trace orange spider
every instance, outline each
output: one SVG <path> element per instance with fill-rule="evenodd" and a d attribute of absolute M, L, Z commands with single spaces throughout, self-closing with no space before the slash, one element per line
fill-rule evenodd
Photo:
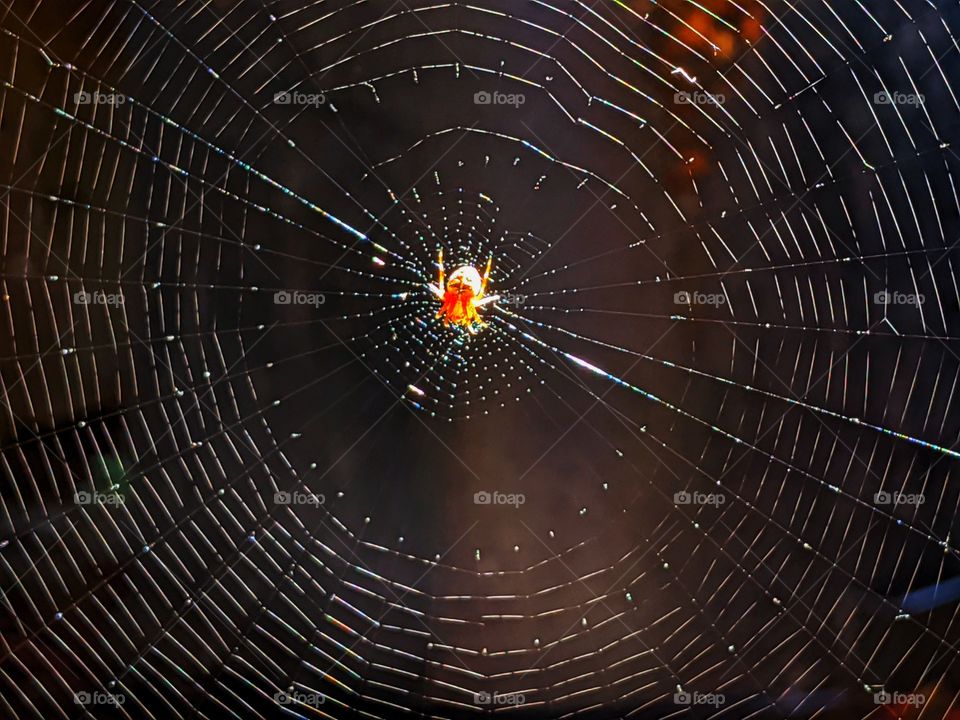
<path fill-rule="evenodd" d="M 465 265 L 456 269 L 445 283 L 442 248 L 439 252 L 439 279 L 437 285 L 429 284 L 428 288 L 441 302 L 441 306 L 435 317 L 442 318 L 445 326 L 452 324 L 475 334 L 478 328 L 486 326 L 476 309 L 498 300 L 499 296 L 485 296 L 492 264 L 492 256 L 488 261 L 483 276 L 473 267 Z"/>

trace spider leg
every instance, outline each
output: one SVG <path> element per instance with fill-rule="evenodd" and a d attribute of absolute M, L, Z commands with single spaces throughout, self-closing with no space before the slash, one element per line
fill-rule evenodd
<path fill-rule="evenodd" d="M 441 246 L 438 253 L 439 275 L 438 285 L 441 290 L 442 291 L 445 286 L 445 276 L 443 258 L 443 251 Z"/>
<path fill-rule="evenodd" d="M 438 298 L 442 300 L 444 297 L 444 291 L 439 286 L 432 284 L 428 284 L 427 286 L 430 291 Z"/>
<path fill-rule="evenodd" d="M 475 307 L 482 307 L 486 305 L 494 302 L 500 299 L 500 295 L 495 295 L 493 296 L 485 296 L 480 299 L 475 301 L 474 304 Z"/>
<path fill-rule="evenodd" d="M 483 298 L 486 290 L 492 265 L 492 254 L 488 259 L 488 260 L 482 279 L 481 287 L 480 292 L 478 297 Z"/>

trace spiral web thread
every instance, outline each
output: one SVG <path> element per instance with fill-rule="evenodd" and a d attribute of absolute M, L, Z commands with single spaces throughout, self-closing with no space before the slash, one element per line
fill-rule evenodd
<path fill-rule="evenodd" d="M 437 718 L 491 711 L 522 697 L 520 712 L 565 716 L 810 717 L 845 707 L 845 718 L 890 712 L 879 692 L 923 695 L 922 717 L 947 718 L 956 706 L 957 488 L 957 277 L 956 94 L 958 9 L 949 3 L 575 2 L 89 2 L 69 6 L 34 0 L 2 8 L 4 275 L 2 571 L 6 612 L 0 662 L 4 717 L 142 717 L 403 716 L 426 707 Z M 321 508 L 277 506 L 277 494 L 327 493 L 332 464 L 303 464 L 290 448 L 350 413 L 359 384 L 292 424 L 284 410 L 355 365 L 421 418 L 422 428 L 471 422 L 523 402 L 603 409 L 582 422 L 663 512 L 615 556 L 598 527 L 579 543 L 534 542 L 542 557 L 505 571 L 460 562 L 453 547 L 429 557 L 365 535 L 329 493 Z M 441 247 L 450 268 L 495 259 L 490 291 L 502 295 L 476 336 L 440 325 L 431 291 Z M 723 494 L 721 507 L 683 499 Z M 511 643 L 485 646 L 499 627 Z"/>

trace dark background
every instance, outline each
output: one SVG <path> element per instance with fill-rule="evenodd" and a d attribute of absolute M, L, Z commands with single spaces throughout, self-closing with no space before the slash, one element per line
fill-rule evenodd
<path fill-rule="evenodd" d="M 327 697 L 301 715 L 460 717 L 486 712 L 473 693 L 523 693 L 525 705 L 499 712 L 536 717 L 894 717 L 871 700 L 878 688 L 926 694 L 925 717 L 946 717 L 956 703 L 956 599 L 898 621 L 903 596 L 957 576 L 957 493 L 952 456 L 891 435 L 897 433 L 952 449 L 958 432 L 955 153 L 956 8 L 917 7 L 911 20 L 893 3 L 835 8 L 743 5 L 769 33 L 727 3 L 706 3 L 722 20 L 680 3 L 626 7 L 572 3 L 481 3 L 498 14 L 425 3 L 15 3 L 2 9 L 3 286 L 2 577 L 6 596 L 0 657 L 2 712 L 13 717 L 283 717 L 273 694 L 290 686 Z M 494 257 L 493 290 L 525 295 L 522 306 L 484 312 L 490 324 L 473 338 L 439 327 L 428 291 L 439 246 L 453 267 Z M 675 102 L 678 63 L 727 102 L 705 111 Z M 112 487 L 125 496 L 121 507 L 77 506 L 73 494 Z M 726 696 L 723 708 L 676 706 L 676 687 Z M 879 291 L 923 293 L 924 306 L 882 309 L 871 300 Z M 924 107 L 890 107 L 870 102 L 879 90 L 924 93 Z M 879 489 L 926 495 L 921 508 L 877 508 Z M 274 304 L 279 289 L 323 293 L 319 309 Z M 305 109 L 271 102 L 283 90 L 324 93 L 323 105 Z M 76 305 L 75 291 L 122 292 L 123 308 Z M 74 103 L 80 88 L 127 95 L 116 109 Z M 74 692 L 123 692 L 122 708 L 75 705 Z M 522 107 L 475 105 L 480 90 L 525 93 Z M 688 308 L 674 302 L 677 291 L 725 295 L 724 305 Z M 722 507 L 675 505 L 681 491 L 725 493 Z M 522 493 L 522 507 L 476 505 L 478 491 Z M 279 491 L 323 493 L 323 506 L 278 506 Z M 576 355 L 655 398 L 583 370 Z M 362 241 L 307 204 L 312 203 L 368 236 Z"/>

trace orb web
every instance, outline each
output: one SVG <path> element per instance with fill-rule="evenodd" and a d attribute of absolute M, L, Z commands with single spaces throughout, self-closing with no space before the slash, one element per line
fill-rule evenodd
<path fill-rule="evenodd" d="M 0 704 L 6 717 L 460 717 L 490 713 L 535 717 L 954 717 L 958 703 L 957 409 L 958 339 L 956 135 L 959 10 L 945 2 L 444 2 L 63 2 L 14 0 L 0 14 L 3 276 L 0 564 L 4 593 Z M 442 326 L 434 294 L 441 249 L 447 270 L 492 261 L 489 304 L 476 334 Z"/>

